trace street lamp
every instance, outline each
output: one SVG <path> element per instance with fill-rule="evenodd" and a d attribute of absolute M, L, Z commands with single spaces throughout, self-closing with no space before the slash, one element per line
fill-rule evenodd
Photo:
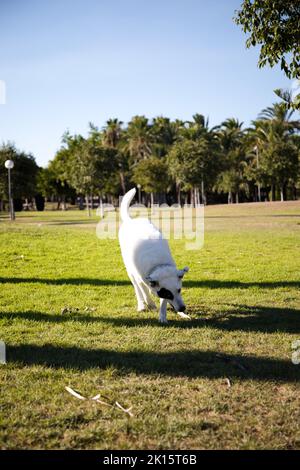
<path fill-rule="evenodd" d="M 253 150 L 256 152 L 257 165 L 257 169 L 259 169 L 259 162 L 258 147 L 256 144 Z M 258 199 L 260 203 L 261 201 L 261 186 L 259 182 L 257 183 L 258 189 Z"/>
<path fill-rule="evenodd" d="M 138 192 L 138 199 L 140 205 L 141 203 L 141 185 L 139 184 L 137 184 Z"/>
<path fill-rule="evenodd" d="M 6 160 L 5 162 L 5 166 L 8 170 L 8 184 L 9 200 L 10 216 L 10 220 L 15 220 L 15 217 L 13 203 L 11 187 L 11 177 L 10 172 L 12 168 L 13 170 L 14 164 L 15 163 L 11 160 Z"/>

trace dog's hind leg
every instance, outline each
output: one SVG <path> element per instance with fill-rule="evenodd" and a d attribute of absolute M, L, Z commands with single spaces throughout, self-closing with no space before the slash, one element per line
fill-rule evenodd
<path fill-rule="evenodd" d="M 129 274 L 129 276 L 135 290 L 135 292 L 137 300 L 138 305 L 137 306 L 137 311 L 144 311 L 147 309 L 143 294 L 141 289 L 133 274 Z"/>
<path fill-rule="evenodd" d="M 144 299 L 145 302 L 148 308 L 151 310 L 157 309 L 157 307 L 151 296 L 150 292 L 148 288 L 145 284 L 141 283 L 140 282 L 139 286 L 142 292 Z"/>

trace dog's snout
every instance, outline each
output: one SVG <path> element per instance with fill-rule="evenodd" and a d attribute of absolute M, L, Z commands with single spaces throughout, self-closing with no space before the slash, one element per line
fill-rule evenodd
<path fill-rule="evenodd" d="M 184 306 L 183 304 L 179 309 L 180 312 L 185 312 L 186 308 L 185 304 Z"/>

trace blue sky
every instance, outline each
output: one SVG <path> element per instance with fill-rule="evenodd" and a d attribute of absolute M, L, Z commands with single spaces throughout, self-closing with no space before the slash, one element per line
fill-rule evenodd
<path fill-rule="evenodd" d="M 210 125 L 216 125 L 228 117 L 237 117 L 248 125 L 262 109 L 275 101 L 274 88 L 289 87 L 290 83 L 278 67 L 261 69 L 257 67 L 258 50 L 245 49 L 246 36 L 232 20 L 235 11 L 241 4 L 240 0 L 82 0 L 0 0 L 0 79 L 6 82 L 6 105 L 0 105 L 0 141 L 13 141 L 19 149 L 33 153 L 39 165 L 45 166 L 60 146 L 61 137 L 66 129 L 85 135 L 90 120 L 101 128 L 107 119 L 117 117 L 126 123 L 134 115 L 143 114 L 150 118 L 161 114 L 173 118 L 190 119 L 194 113 L 209 115 Z"/>

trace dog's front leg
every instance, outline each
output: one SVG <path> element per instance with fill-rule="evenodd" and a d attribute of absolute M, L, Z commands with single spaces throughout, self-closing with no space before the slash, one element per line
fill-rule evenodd
<path fill-rule="evenodd" d="M 160 306 L 159 317 L 159 321 L 162 323 L 167 323 L 167 300 L 165 299 L 160 299 Z"/>

